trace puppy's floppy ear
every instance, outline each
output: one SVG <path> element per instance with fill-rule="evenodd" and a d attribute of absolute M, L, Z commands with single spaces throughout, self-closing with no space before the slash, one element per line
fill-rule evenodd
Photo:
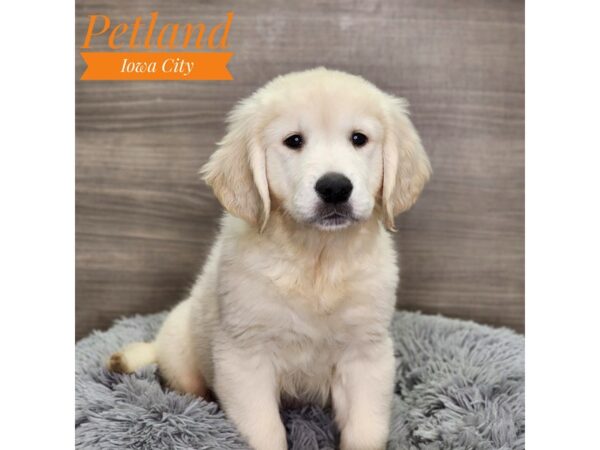
<path fill-rule="evenodd" d="M 266 225 L 270 211 L 270 201 L 266 170 L 266 155 L 258 140 L 257 111 L 256 102 L 252 97 L 237 104 L 229 115 L 227 134 L 218 144 L 218 148 L 201 170 L 201 174 L 206 183 L 211 186 L 216 196 L 225 209 L 232 214 L 262 228 Z"/>
<path fill-rule="evenodd" d="M 408 104 L 406 100 L 389 96 L 388 101 L 389 106 L 386 112 L 386 130 L 383 151 L 383 171 L 382 204 L 384 226 L 390 230 L 395 231 L 394 217 L 409 208 L 414 204 L 431 174 L 431 165 L 423 147 L 419 136 L 408 116 Z"/>

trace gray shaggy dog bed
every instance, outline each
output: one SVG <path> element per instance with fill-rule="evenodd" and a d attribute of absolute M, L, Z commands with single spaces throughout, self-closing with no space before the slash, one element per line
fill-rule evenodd
<path fill-rule="evenodd" d="M 397 312 L 392 327 L 395 344 L 396 376 L 394 405 L 388 449 L 434 450 L 443 449 L 524 449 L 524 338 L 507 329 L 494 329 L 469 322 L 405 312 Z M 76 344 L 76 447 L 83 449 L 249 449 L 217 404 L 165 389 L 160 383 L 156 366 L 150 366 L 132 375 L 113 374 L 105 370 L 103 364 L 107 356 L 129 342 L 152 339 L 165 317 L 165 313 L 120 320 L 107 332 L 96 332 Z M 307 406 L 301 409 L 281 411 L 287 431 L 290 450 L 336 449 L 339 438 L 330 410 Z"/>

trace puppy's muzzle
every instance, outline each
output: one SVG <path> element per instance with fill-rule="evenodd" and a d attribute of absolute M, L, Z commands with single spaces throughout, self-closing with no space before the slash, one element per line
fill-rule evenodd
<path fill-rule="evenodd" d="M 352 182 L 347 177 L 340 173 L 329 172 L 319 178 L 315 185 L 315 190 L 324 203 L 331 204 L 340 204 L 348 201 L 352 192 L 353 188 Z"/>

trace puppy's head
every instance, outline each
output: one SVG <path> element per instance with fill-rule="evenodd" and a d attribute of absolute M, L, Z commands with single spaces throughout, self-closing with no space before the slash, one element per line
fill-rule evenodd
<path fill-rule="evenodd" d="M 299 223 L 325 230 L 338 230 L 366 220 L 378 213 L 388 229 L 394 229 L 394 217 L 412 206 L 430 175 L 430 164 L 416 131 L 408 117 L 406 101 L 384 93 L 360 77 L 320 68 L 303 72 L 292 73 L 275 79 L 236 106 L 230 114 L 228 132 L 202 171 L 204 178 L 225 208 L 231 213 L 261 227 L 266 224 L 272 210 L 283 212 Z"/>

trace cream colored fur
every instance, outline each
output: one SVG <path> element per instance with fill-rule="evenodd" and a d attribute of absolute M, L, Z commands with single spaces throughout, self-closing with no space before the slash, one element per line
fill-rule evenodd
<path fill-rule="evenodd" d="M 229 131 L 201 173 L 227 211 L 217 240 L 191 294 L 170 313 L 154 343 L 129 346 L 111 357 L 111 368 L 128 372 L 157 360 L 162 376 L 173 389 L 204 396 L 209 389 L 215 392 L 222 407 L 255 450 L 282 450 L 286 448 L 285 430 L 278 413 L 281 400 L 332 403 L 341 433 L 341 449 L 384 449 L 387 438 L 393 388 L 394 366 L 392 343 L 388 331 L 395 304 L 398 270 L 393 242 L 385 228 L 394 229 L 393 217 L 412 206 L 430 175 L 430 164 L 408 116 L 405 101 L 384 93 L 360 77 L 322 68 L 278 77 L 237 106 L 229 117 Z M 315 216 L 320 200 L 314 189 L 315 182 L 324 172 L 343 172 L 354 186 L 349 202 L 356 220 L 334 226 L 324 225 Z M 304 148 L 292 151 L 281 143 L 290 134 L 301 132 L 305 138 Z M 368 136 L 368 144 L 355 149 L 349 138 L 357 130 Z"/>

